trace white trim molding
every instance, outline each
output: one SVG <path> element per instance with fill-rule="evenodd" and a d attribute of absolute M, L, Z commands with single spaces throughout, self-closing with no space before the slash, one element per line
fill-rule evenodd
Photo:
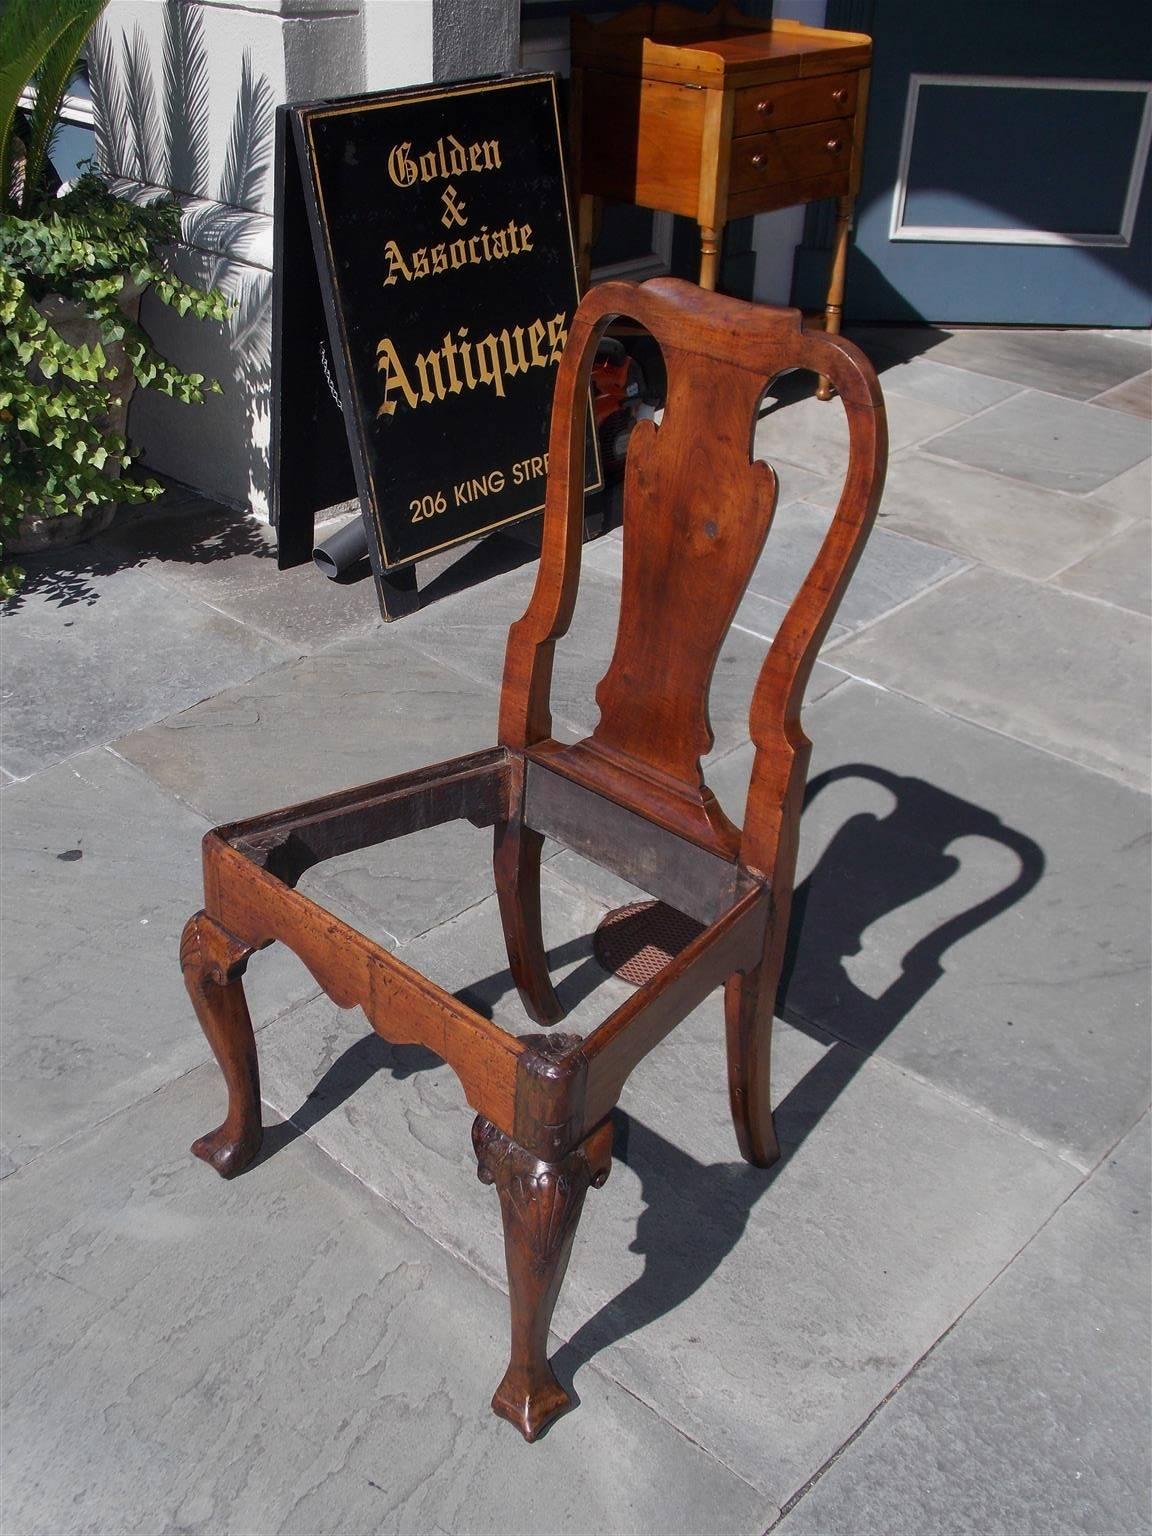
<path fill-rule="evenodd" d="M 673 214 L 656 211 L 652 212 L 652 251 L 614 263 L 593 267 L 590 276 L 592 284 L 610 280 L 625 279 L 640 282 L 656 276 L 667 275 L 671 269 L 674 222 Z"/>
<path fill-rule="evenodd" d="M 128 178 L 112 177 L 108 182 L 115 196 L 131 202 L 151 202 L 161 198 L 173 198 L 180 207 L 182 243 L 190 249 L 243 266 L 262 269 L 271 275 L 273 269 L 274 223 L 272 214 L 243 209 L 182 193 L 174 193 L 168 188 Z"/>
<path fill-rule="evenodd" d="M 94 108 L 90 97 L 66 92 L 62 98 L 59 114 L 61 121 L 88 127 L 94 127 Z M 18 106 L 29 112 L 34 106 L 36 98 L 36 87 L 30 86 L 23 91 L 18 99 Z"/>
<path fill-rule="evenodd" d="M 1127 248 L 1131 242 L 1142 185 L 1152 139 L 1152 82 L 1078 79 L 1051 77 L 1037 78 L 914 73 L 910 75 L 889 231 L 889 240 L 1026 245 Z M 908 190 L 908 179 L 920 92 L 923 86 L 1125 92 L 1145 97 L 1135 141 L 1119 229 L 1103 232 L 1079 232 L 1029 228 L 998 228 L 985 226 L 913 225 L 904 222 Z"/>

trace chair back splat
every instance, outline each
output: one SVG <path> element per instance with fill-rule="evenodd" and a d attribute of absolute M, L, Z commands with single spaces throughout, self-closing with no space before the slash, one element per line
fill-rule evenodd
<path fill-rule="evenodd" d="M 642 284 L 607 283 L 593 290 L 579 307 L 561 364 L 554 409 L 543 547 L 538 577 L 528 612 L 509 632 L 500 719 L 501 742 L 702 847 L 765 875 L 774 872 L 790 804 L 803 789 L 809 745 L 799 726 L 800 705 L 811 669 L 872 524 L 882 489 L 886 452 L 884 409 L 872 368 L 849 341 L 803 330 L 800 312 L 754 306 L 710 294 L 673 278 Z M 757 753 L 743 833 L 727 818 L 705 783 L 700 761 L 713 744 L 707 696 L 718 656 L 769 531 L 778 494 L 774 470 L 750 457 L 758 406 L 771 379 L 797 367 L 831 378 L 845 406 L 851 439 L 847 480 L 827 535 L 770 648 L 752 699 L 749 730 Z M 595 693 L 602 716 L 592 735 L 571 747 L 552 740 L 549 698 L 554 648 L 571 622 L 579 580 L 583 509 L 583 461 L 588 380 L 600 337 L 618 314 L 644 325 L 662 348 L 669 383 L 663 421 L 638 425 L 629 446 L 625 483 L 620 618 L 612 660 Z"/>

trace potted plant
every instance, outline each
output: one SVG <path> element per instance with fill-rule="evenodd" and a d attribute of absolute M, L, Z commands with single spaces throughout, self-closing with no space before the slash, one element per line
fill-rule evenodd
<path fill-rule="evenodd" d="M 157 389 L 191 404 L 220 386 L 179 368 L 157 351 L 138 322 L 140 298 L 146 288 L 179 313 L 223 322 L 230 306 L 221 292 L 197 290 L 165 269 L 159 252 L 180 237 L 180 209 L 172 197 L 144 204 L 118 199 L 98 171 L 88 170 L 66 189 L 57 189 L 49 157 L 64 92 L 75 70 L 81 46 L 107 0 L 9 0 L 0 11 L 0 597 L 13 593 L 23 576 L 9 555 L 89 536 L 108 525 L 119 503 L 152 500 L 163 490 L 154 480 L 124 474 L 133 461 L 125 437 L 128 403 L 136 386 Z M 19 100 L 30 85 L 36 94 L 25 123 L 18 117 Z"/>

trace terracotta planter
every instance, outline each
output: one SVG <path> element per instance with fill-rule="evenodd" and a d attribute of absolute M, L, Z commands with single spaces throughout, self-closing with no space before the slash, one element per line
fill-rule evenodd
<path fill-rule="evenodd" d="M 28 554 L 82 542 L 95 536 L 110 526 L 118 510 L 119 503 L 101 503 L 74 514 L 46 515 L 32 511 L 23 516 L 14 528 L 4 534 L 5 551 L 10 554 Z M 89 317 L 81 304 L 59 295 L 48 295 L 35 306 L 66 342 L 73 346 L 94 346 L 101 341 L 99 323 Z M 136 379 L 122 343 L 102 343 L 107 361 L 117 370 L 117 378 L 109 388 L 112 404 L 100 423 L 125 438 L 129 404 L 136 387 Z M 130 282 L 121 297 L 120 307 L 130 320 L 138 320 L 143 288 Z M 119 478 L 119 466 L 107 469 L 110 476 Z"/>

